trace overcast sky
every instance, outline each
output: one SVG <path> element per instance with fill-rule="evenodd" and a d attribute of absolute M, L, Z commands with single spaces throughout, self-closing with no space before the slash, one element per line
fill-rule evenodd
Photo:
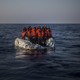
<path fill-rule="evenodd" d="M 80 0 L 0 0 L 0 23 L 80 23 Z"/>

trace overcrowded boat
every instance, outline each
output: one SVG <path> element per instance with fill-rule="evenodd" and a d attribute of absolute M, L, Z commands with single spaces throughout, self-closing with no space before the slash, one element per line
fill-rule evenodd
<path fill-rule="evenodd" d="M 35 27 L 30 26 L 26 28 L 25 26 L 23 29 L 21 35 L 23 37 L 19 38 L 16 38 L 15 41 L 15 46 L 26 50 L 31 50 L 40 49 L 38 50 L 42 49 L 46 49 L 50 48 L 54 49 L 54 40 L 52 34 L 52 32 L 50 28 L 45 26 L 43 27 L 40 26 L 36 27 Z"/>

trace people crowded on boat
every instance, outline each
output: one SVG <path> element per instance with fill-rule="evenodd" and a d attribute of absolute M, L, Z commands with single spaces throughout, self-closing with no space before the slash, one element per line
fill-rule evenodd
<path fill-rule="evenodd" d="M 24 38 L 28 37 L 32 43 L 36 44 L 36 43 L 41 45 L 44 46 L 45 46 L 45 41 L 53 36 L 52 35 L 51 29 L 45 26 L 41 28 L 41 26 L 35 27 L 33 27 L 29 26 L 28 28 L 24 27 L 22 33 L 22 39 L 26 39 Z"/>

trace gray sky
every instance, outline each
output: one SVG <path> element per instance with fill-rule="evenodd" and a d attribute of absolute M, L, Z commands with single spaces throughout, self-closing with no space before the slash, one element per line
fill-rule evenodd
<path fill-rule="evenodd" d="M 0 0 L 0 23 L 80 23 L 80 0 Z"/>

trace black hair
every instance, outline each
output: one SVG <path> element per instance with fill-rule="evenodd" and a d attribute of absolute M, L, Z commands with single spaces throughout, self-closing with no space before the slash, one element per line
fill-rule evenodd
<path fill-rule="evenodd" d="M 28 29 L 25 27 L 24 26 L 23 31 L 26 31 Z"/>

